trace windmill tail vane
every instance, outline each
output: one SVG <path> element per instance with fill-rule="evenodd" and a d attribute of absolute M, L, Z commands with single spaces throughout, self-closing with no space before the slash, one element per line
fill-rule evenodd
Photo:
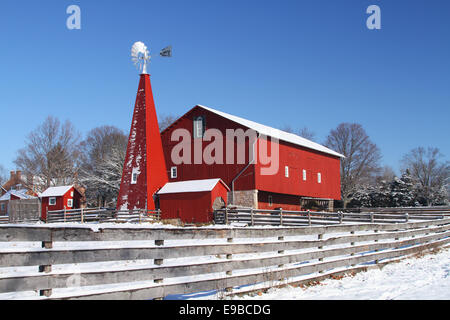
<path fill-rule="evenodd" d="M 160 56 L 163 57 L 172 57 L 172 46 L 170 45 L 164 48 L 160 51 Z"/>

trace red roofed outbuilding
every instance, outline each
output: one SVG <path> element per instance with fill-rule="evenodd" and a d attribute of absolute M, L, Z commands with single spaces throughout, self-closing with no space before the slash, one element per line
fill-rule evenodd
<path fill-rule="evenodd" d="M 215 178 L 216 179 L 193 180 L 169 183 L 165 184 L 157 193 L 159 197 L 159 203 L 161 211 L 161 219 L 179 219 L 183 222 L 188 223 L 205 223 L 213 221 L 213 209 L 218 209 L 226 205 L 228 199 L 227 194 L 230 189 L 221 179 Z"/>

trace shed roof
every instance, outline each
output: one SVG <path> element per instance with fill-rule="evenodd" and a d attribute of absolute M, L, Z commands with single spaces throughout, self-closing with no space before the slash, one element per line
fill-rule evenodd
<path fill-rule="evenodd" d="M 62 196 L 68 192 L 73 186 L 71 185 L 69 186 L 64 186 L 50 187 L 44 191 L 44 192 L 39 195 L 41 197 L 51 197 Z"/>
<path fill-rule="evenodd" d="M 204 192 L 213 190 L 218 183 L 221 183 L 229 190 L 228 186 L 219 178 L 213 179 L 191 180 L 176 182 L 170 182 L 165 184 L 157 193 L 160 194 L 178 193 L 193 192 Z"/>
<path fill-rule="evenodd" d="M 256 131 L 261 134 L 268 136 L 297 145 L 318 151 L 338 157 L 345 158 L 345 156 L 326 147 L 322 145 L 292 133 L 287 132 L 271 127 L 249 120 L 239 117 L 201 105 L 196 105 L 199 107 L 214 113 L 246 127 Z"/>

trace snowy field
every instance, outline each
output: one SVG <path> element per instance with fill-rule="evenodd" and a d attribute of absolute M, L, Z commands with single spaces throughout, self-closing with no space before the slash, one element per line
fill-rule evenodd
<path fill-rule="evenodd" d="M 430 253 L 418 258 L 409 258 L 396 263 L 389 264 L 380 270 L 374 269 L 364 272 L 358 273 L 354 276 L 345 277 L 339 280 L 328 279 L 317 285 L 304 288 L 291 286 L 279 289 L 271 289 L 266 293 L 254 296 L 235 297 L 232 299 L 242 299 L 289 300 L 333 300 L 338 299 L 353 300 L 450 300 L 450 247 L 446 247 L 435 254 Z"/>

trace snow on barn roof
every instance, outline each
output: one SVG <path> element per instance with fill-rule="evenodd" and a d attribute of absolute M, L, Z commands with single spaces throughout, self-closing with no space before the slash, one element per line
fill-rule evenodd
<path fill-rule="evenodd" d="M 209 191 L 213 190 L 217 183 L 222 182 L 229 191 L 229 189 L 224 182 L 218 178 L 213 179 L 191 180 L 176 182 L 170 182 L 165 184 L 157 193 L 158 194 L 180 193 L 189 192 L 202 192 Z"/>
<path fill-rule="evenodd" d="M 217 114 L 234 122 L 238 123 L 242 125 L 258 132 L 263 135 L 272 137 L 287 142 L 304 147 L 325 153 L 342 158 L 345 158 L 345 156 L 330 149 L 324 146 L 292 133 L 290 133 L 271 127 L 249 120 L 245 119 L 220 111 L 201 105 L 196 105 L 199 107 L 209 111 Z"/>
<path fill-rule="evenodd" d="M 64 186 L 50 187 L 44 191 L 44 192 L 39 195 L 41 197 L 52 197 L 61 196 L 68 192 L 73 186 L 69 185 L 71 186 Z"/>

